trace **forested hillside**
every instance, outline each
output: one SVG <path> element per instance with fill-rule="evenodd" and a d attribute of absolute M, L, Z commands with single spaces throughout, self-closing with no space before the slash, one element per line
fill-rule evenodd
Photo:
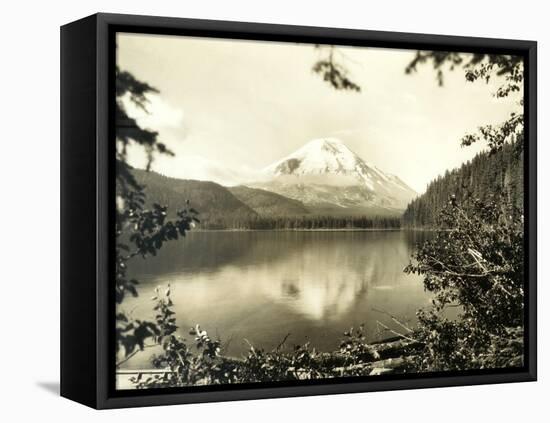
<path fill-rule="evenodd" d="M 245 219 L 255 217 L 256 212 L 236 198 L 228 189 L 214 182 L 191 180 L 183 180 L 164 176 L 152 171 L 148 172 L 133 168 L 132 173 L 140 185 L 144 187 L 147 208 L 156 203 L 168 207 L 169 218 L 175 217 L 177 211 L 190 207 L 199 211 L 199 219 L 205 224 L 211 221 L 231 221 L 235 219 Z"/>
<path fill-rule="evenodd" d="M 401 221 L 400 217 L 382 216 L 356 216 L 350 215 L 346 216 L 312 215 L 282 216 L 265 216 L 257 215 L 255 217 L 231 221 L 229 227 L 225 221 L 216 222 L 211 222 L 211 228 L 223 228 L 224 224 L 229 229 L 271 230 L 373 230 L 400 229 Z"/>
<path fill-rule="evenodd" d="M 261 216 L 269 217 L 272 216 L 297 216 L 310 214 L 310 211 L 305 207 L 303 203 L 297 200 L 291 199 L 267 190 L 252 188 L 245 186 L 237 186 L 228 188 L 231 193 L 241 201 L 251 208 Z"/>
<path fill-rule="evenodd" d="M 191 207 L 198 211 L 199 228 L 211 230 L 222 229 L 253 230 L 340 229 L 378 229 L 396 228 L 400 227 L 400 219 L 396 216 L 387 217 L 352 215 L 341 215 L 337 216 L 313 214 L 300 202 L 268 191 L 250 188 L 244 186 L 228 188 L 213 182 L 190 180 L 183 180 L 164 176 L 155 172 L 136 169 L 131 170 L 138 184 L 143 186 L 147 208 L 151 208 L 154 202 L 167 207 L 169 218 L 174 218 L 178 210 Z"/>
<path fill-rule="evenodd" d="M 523 154 L 518 141 L 511 143 L 504 144 L 501 149 L 495 152 L 484 152 L 480 153 L 459 168 L 447 172 L 430 183 L 425 193 L 420 196 L 409 204 L 403 215 L 403 225 L 409 227 L 429 227 L 433 225 L 441 209 L 450 199 L 453 194 L 457 202 L 462 202 L 469 198 L 485 201 L 494 196 L 503 195 L 509 204 L 513 204 L 519 210 L 523 210 Z"/>

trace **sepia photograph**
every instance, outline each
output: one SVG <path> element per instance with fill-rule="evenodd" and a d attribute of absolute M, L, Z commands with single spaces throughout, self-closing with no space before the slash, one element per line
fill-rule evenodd
<path fill-rule="evenodd" d="M 115 191 L 110 206 L 115 215 L 114 322 L 116 390 L 126 390 L 265 383 L 283 383 L 344 378 L 367 380 L 399 375 L 438 374 L 524 368 L 525 355 L 524 61 L 522 56 L 477 52 L 437 51 L 116 32 L 114 161 Z"/>

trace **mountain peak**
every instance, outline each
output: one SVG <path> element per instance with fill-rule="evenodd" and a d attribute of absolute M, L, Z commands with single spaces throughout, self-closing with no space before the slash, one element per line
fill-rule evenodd
<path fill-rule="evenodd" d="M 267 167 L 265 171 L 275 176 L 286 175 L 325 174 L 326 173 L 341 174 L 346 174 L 353 171 L 360 160 L 357 155 L 350 150 L 346 145 L 336 138 L 318 138 L 310 141 L 290 155 Z"/>
<path fill-rule="evenodd" d="M 345 144 L 340 140 L 336 138 L 318 138 L 312 140 L 308 142 L 302 147 L 297 151 L 304 150 L 310 151 L 317 150 L 322 150 L 330 152 L 343 151 L 349 152 L 353 154 Z"/>
<path fill-rule="evenodd" d="M 355 187 L 364 191 L 364 196 L 370 198 L 376 197 L 388 199 L 384 203 L 390 204 L 396 207 L 403 208 L 417 194 L 396 176 L 382 171 L 377 167 L 366 162 L 344 144 L 341 140 L 334 138 L 319 138 L 310 141 L 291 154 L 265 168 L 263 172 L 279 185 L 286 186 L 285 190 L 293 185 L 303 186 L 308 185 L 311 192 L 314 187 L 331 190 L 330 186 L 340 189 L 347 187 Z"/>
<path fill-rule="evenodd" d="M 314 139 L 305 144 L 304 147 L 308 146 L 311 147 L 335 146 L 341 146 L 345 144 L 340 140 L 336 138 L 332 138 L 328 137 L 330 138 L 320 138 Z"/>

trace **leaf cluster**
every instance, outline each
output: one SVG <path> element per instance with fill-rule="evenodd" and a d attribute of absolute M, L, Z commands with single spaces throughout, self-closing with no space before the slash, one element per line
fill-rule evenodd
<path fill-rule="evenodd" d="M 131 73 L 116 68 L 116 141 L 117 145 L 116 166 L 116 210 L 115 233 L 116 237 L 114 290 L 117 307 L 116 318 L 116 338 L 117 354 L 124 357 L 119 364 L 128 360 L 132 355 L 146 347 L 146 341 L 151 340 L 154 346 L 176 330 L 169 294 L 157 304 L 155 322 L 137 319 L 123 309 L 122 305 L 127 295 L 138 297 L 137 286 L 139 282 L 135 279 L 128 276 L 128 262 L 138 256 L 144 259 L 156 255 L 166 242 L 175 240 L 186 235 L 195 223 L 199 223 L 197 211 L 190 207 L 188 201 L 184 209 L 177 211 L 176 218 L 171 220 L 167 218 L 168 211 L 166 206 L 156 203 L 147 209 L 144 187 L 137 182 L 127 161 L 127 147 L 132 144 L 145 149 L 148 156 L 148 169 L 152 162 L 154 153 L 172 154 L 158 139 L 158 133 L 140 127 L 136 120 L 127 115 L 123 100 L 126 96 L 138 107 L 146 111 L 149 94 L 159 92 L 145 82 L 137 80 Z"/>
<path fill-rule="evenodd" d="M 504 98 L 514 93 L 521 93 L 523 89 L 524 75 L 524 65 L 522 56 L 477 53 L 473 54 L 465 54 L 457 52 L 431 51 L 418 51 L 413 59 L 406 68 L 405 73 L 410 74 L 417 71 L 419 66 L 430 63 L 436 72 L 436 77 L 440 86 L 444 85 L 444 72 L 445 68 L 452 71 L 456 68 L 463 69 L 466 81 L 473 82 L 480 80 L 488 83 L 496 78 L 499 83 L 497 90 L 493 95 L 497 98 Z M 524 113 L 511 113 L 510 117 L 499 125 L 488 125 L 480 127 L 476 133 L 465 135 L 462 139 L 461 146 L 468 146 L 481 140 L 485 140 L 491 151 L 496 151 L 516 136 L 523 137 L 524 121 Z M 519 105 L 523 107 L 523 99 L 519 99 Z"/>
<path fill-rule="evenodd" d="M 326 58 L 320 59 L 316 62 L 314 64 L 312 68 L 313 72 L 320 75 L 324 81 L 337 90 L 361 92 L 361 87 L 350 79 L 348 76 L 348 70 L 341 64 L 337 62 L 334 56 L 334 47 L 330 46 L 328 50 L 328 54 Z"/>
<path fill-rule="evenodd" d="M 405 272 L 423 275 L 425 289 L 434 294 L 431 308 L 419 311 L 420 332 L 418 336 L 426 346 L 419 367 L 424 370 L 439 370 L 479 368 L 481 356 L 494 357 L 488 352 L 495 351 L 495 341 L 506 339 L 511 328 L 522 328 L 524 312 L 524 242 L 523 217 L 507 210 L 499 200 L 482 202 L 472 199 L 463 205 L 452 196 L 440 215 L 439 228 L 434 238 L 420 246 L 414 255 L 414 261 L 405 268 Z M 450 308 L 459 312 L 456 318 L 449 318 Z"/>

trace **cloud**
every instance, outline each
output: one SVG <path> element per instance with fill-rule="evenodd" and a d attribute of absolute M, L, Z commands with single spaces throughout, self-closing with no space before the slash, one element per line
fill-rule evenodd
<path fill-rule="evenodd" d="M 139 125 L 145 128 L 157 131 L 164 129 L 179 128 L 183 126 L 184 118 L 183 110 L 173 106 L 161 97 L 155 94 L 147 96 L 148 102 L 145 110 L 135 105 L 131 100 L 128 93 L 122 99 L 123 106 L 130 117 L 135 118 Z"/>
<path fill-rule="evenodd" d="M 253 182 L 258 182 L 266 180 L 268 176 L 260 170 L 254 169 L 247 166 L 241 166 L 237 168 L 232 168 L 219 162 L 196 155 L 188 155 L 177 156 L 177 160 L 171 157 L 158 157 L 153 164 L 153 170 L 157 170 L 164 175 L 182 179 L 191 179 L 215 182 L 225 186 L 233 186 Z"/>

